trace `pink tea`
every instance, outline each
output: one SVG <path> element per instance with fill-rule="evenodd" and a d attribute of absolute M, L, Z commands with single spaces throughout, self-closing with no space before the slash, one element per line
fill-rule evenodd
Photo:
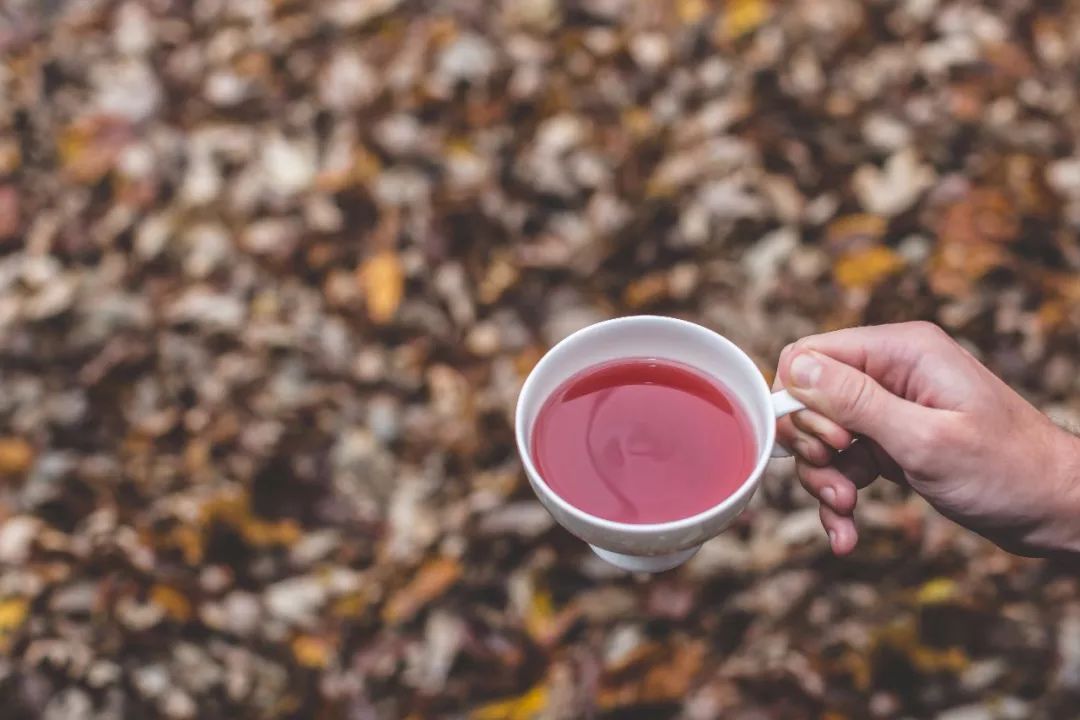
<path fill-rule="evenodd" d="M 626 523 L 658 523 L 692 516 L 727 499 L 749 476 L 757 460 L 756 441 L 749 418 L 728 389 L 694 369 L 672 361 L 638 358 L 610 362 L 587 368 L 563 383 L 545 402 L 537 418 L 532 437 L 532 459 L 545 482 L 567 502 L 595 516 Z"/>

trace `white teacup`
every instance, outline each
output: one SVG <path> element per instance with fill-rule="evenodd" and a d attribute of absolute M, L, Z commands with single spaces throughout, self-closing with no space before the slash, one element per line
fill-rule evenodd
<path fill-rule="evenodd" d="M 524 383 L 518 401 L 515 420 L 518 451 L 536 495 L 558 523 L 589 544 L 599 557 L 627 571 L 659 572 L 678 566 L 693 556 L 705 541 L 717 535 L 732 523 L 753 496 L 770 456 L 784 457 L 788 453 L 775 444 L 776 419 L 805 407 L 785 391 L 773 393 L 749 356 L 728 339 L 700 325 L 678 319 L 656 316 L 631 316 L 601 322 L 582 329 L 565 338 L 540 359 Z M 541 476 L 531 458 L 532 429 L 545 400 L 568 378 L 589 367 L 612 360 L 643 357 L 663 359 L 684 363 L 720 381 L 734 395 L 751 419 L 759 457 L 747 480 L 727 499 L 693 516 L 664 523 L 634 524 L 606 520 L 576 508 L 553 491 Z"/>

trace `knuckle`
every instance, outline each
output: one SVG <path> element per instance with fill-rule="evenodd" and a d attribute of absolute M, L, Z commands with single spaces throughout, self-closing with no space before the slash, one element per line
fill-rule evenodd
<path fill-rule="evenodd" d="M 939 340 L 947 337 L 945 331 L 936 324 L 925 320 L 909 322 L 908 324 L 911 330 L 916 334 L 927 340 Z"/>
<path fill-rule="evenodd" d="M 857 493 L 853 485 L 847 484 L 842 484 L 837 489 L 837 495 L 836 508 L 839 512 L 846 513 L 850 513 L 854 511 L 857 503 Z"/>
<path fill-rule="evenodd" d="M 907 464 L 913 469 L 925 469 L 945 450 L 954 446 L 961 434 L 962 430 L 954 418 L 935 414 L 930 414 L 911 429 L 911 443 Z"/>
<path fill-rule="evenodd" d="M 789 354 L 796 354 L 804 351 L 810 349 L 811 346 L 810 337 L 803 337 L 788 345 L 785 349 Z"/>
<path fill-rule="evenodd" d="M 847 373 L 841 382 L 838 393 L 839 399 L 839 410 L 843 417 L 856 418 L 864 415 L 868 410 L 868 406 L 872 400 L 872 389 L 869 379 L 861 373 Z"/>

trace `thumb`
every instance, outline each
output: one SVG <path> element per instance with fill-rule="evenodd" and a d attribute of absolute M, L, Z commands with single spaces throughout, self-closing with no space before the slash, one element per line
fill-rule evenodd
<path fill-rule="evenodd" d="M 780 367 L 780 375 L 791 395 L 813 409 L 847 429 L 875 440 L 888 454 L 902 455 L 909 443 L 910 431 L 926 420 L 926 409 L 890 393 L 870 376 L 851 366 L 815 351 L 802 351 L 792 357 L 786 368 Z"/>

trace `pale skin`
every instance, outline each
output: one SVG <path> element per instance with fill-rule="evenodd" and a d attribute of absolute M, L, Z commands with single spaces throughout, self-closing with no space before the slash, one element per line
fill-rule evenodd
<path fill-rule="evenodd" d="M 850 554 L 859 540 L 855 520 L 858 491 L 880 476 L 911 488 L 942 514 L 1014 553 L 1040 556 L 1080 552 L 1080 439 L 1058 426 L 1019 395 L 934 324 L 917 322 L 842 330 L 804 338 L 785 348 L 780 357 L 775 387 L 785 387 L 808 407 L 778 422 L 778 441 L 796 454 L 796 472 L 803 487 L 819 501 L 821 521 L 836 555 Z"/>

